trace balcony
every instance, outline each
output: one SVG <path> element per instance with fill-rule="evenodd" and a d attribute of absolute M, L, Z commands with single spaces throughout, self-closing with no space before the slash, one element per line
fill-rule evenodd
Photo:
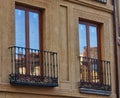
<path fill-rule="evenodd" d="M 10 76 L 10 83 L 14 85 L 28 85 L 41 86 L 54 87 L 58 86 L 58 69 L 57 54 L 56 52 L 44 51 L 39 50 L 35 49 L 26 48 L 22 47 L 14 46 L 13 47 L 9 47 L 11 54 L 11 59 L 12 73 L 8 76 Z"/>
<path fill-rule="evenodd" d="M 111 62 L 107 61 L 96 59 L 85 57 L 81 57 L 81 55 L 79 59 L 80 61 L 80 92 L 83 93 L 97 94 L 106 95 L 110 95 L 111 93 L 111 70 L 110 63 Z"/>

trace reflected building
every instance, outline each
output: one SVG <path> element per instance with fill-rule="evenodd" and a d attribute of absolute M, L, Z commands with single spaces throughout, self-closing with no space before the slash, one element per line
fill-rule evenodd
<path fill-rule="evenodd" d="M 91 59 L 97 59 L 98 54 L 97 56 L 98 51 L 97 53 L 97 47 L 90 47 L 89 51 L 90 55 L 89 53 L 90 57 L 87 57 L 88 53 L 87 55 L 87 49 L 88 48 L 84 47 L 83 53 L 82 53 L 79 55 L 84 58 L 80 58 L 82 59 L 79 61 L 83 62 L 82 67 L 81 65 L 82 69 L 82 75 L 80 76 L 82 76 L 84 81 L 88 82 L 90 77 L 92 79 L 89 81 L 95 82 L 99 82 L 98 75 L 98 66 L 96 62 L 92 62 L 95 61 Z"/>

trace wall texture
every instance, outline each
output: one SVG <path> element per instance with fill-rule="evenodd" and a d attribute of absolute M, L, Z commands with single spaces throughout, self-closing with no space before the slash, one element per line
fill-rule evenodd
<path fill-rule="evenodd" d="M 0 0 L 0 98 L 69 98 L 67 97 L 76 98 L 74 97 L 83 98 L 116 98 L 115 81 L 116 77 L 115 76 L 115 67 L 114 54 L 113 25 L 113 9 L 112 0 L 108 0 L 106 5 L 95 1 L 93 0 Z M 42 87 L 20 86 L 13 86 L 9 84 L 9 73 L 10 75 L 12 69 L 11 65 L 10 56 L 10 52 L 8 48 L 9 47 L 15 43 L 15 18 L 14 14 L 15 7 L 15 3 L 25 4 L 36 7 L 45 9 L 43 21 L 43 32 L 44 46 L 43 46 L 45 50 L 55 51 L 58 52 L 59 70 L 59 86 L 54 88 Z M 78 29 L 78 25 L 79 19 L 82 19 L 96 22 L 100 24 L 101 24 L 101 37 L 102 45 L 101 43 L 102 54 L 102 58 L 106 60 L 110 60 L 111 64 L 112 80 L 112 93 L 110 96 L 106 96 L 87 94 L 83 94 L 79 92 L 80 69 L 78 57 L 79 55 L 79 48 Z"/>

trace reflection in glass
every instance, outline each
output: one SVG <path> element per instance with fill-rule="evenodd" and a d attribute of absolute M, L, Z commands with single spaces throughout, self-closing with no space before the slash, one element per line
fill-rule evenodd
<path fill-rule="evenodd" d="M 96 83 L 100 81 L 98 78 L 98 73 L 99 75 L 98 71 L 99 65 L 97 61 L 98 61 L 98 38 L 97 25 L 92 24 L 84 22 L 84 23 L 79 24 L 79 41 L 80 55 L 80 59 L 81 63 L 80 67 L 82 68 L 80 76 L 85 82 L 90 82 L 94 83 L 94 82 Z"/>
<path fill-rule="evenodd" d="M 93 26 L 89 26 L 90 38 L 90 57 L 93 58 L 99 58 L 97 57 L 98 55 L 97 51 L 98 52 L 97 50 L 98 48 L 98 44 L 97 41 L 98 43 L 97 39 L 98 41 L 97 36 L 97 27 Z"/>
<path fill-rule="evenodd" d="M 39 49 L 39 17 L 38 13 L 33 12 L 29 12 L 29 31 L 30 35 L 29 33 L 30 41 L 30 48 L 37 49 Z"/>
<path fill-rule="evenodd" d="M 15 30 L 16 34 L 15 32 L 16 36 L 15 39 L 16 37 L 16 44 L 15 42 L 16 46 L 26 47 L 25 46 L 25 11 L 24 10 L 16 9 L 15 12 Z"/>
<path fill-rule="evenodd" d="M 82 55 L 86 56 L 85 50 L 87 45 L 86 36 L 86 25 L 82 24 L 79 24 L 79 43 L 80 55 L 82 56 L 84 56 Z M 84 53 L 85 54 L 83 54 L 83 53 Z"/>
<path fill-rule="evenodd" d="M 16 41 L 15 45 L 19 47 L 16 47 L 15 50 L 16 52 L 15 56 L 16 60 L 15 62 L 18 67 L 19 65 L 19 69 L 16 71 L 21 74 L 27 74 L 25 73 L 32 75 L 40 75 L 40 62 L 41 58 L 39 57 L 41 57 L 39 53 L 40 51 L 39 52 L 40 47 L 38 46 L 40 46 L 40 42 L 39 38 L 40 36 L 39 32 L 40 26 L 39 21 L 40 17 L 38 12 L 37 14 L 37 11 L 33 12 L 29 9 L 24 9 L 24 7 L 21 11 L 21 9 L 15 9 L 15 26 L 16 34 L 15 38 L 16 36 Z M 30 49 L 31 48 L 33 49 Z M 39 50 L 36 50 L 37 49 Z"/>

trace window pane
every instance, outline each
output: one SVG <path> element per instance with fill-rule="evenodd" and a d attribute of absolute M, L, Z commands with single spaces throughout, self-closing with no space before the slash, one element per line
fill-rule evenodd
<path fill-rule="evenodd" d="M 89 26 L 90 38 L 90 57 L 95 58 L 99 57 L 98 56 L 98 44 L 97 41 L 98 43 L 97 36 L 97 27 L 93 26 Z"/>
<path fill-rule="evenodd" d="M 15 12 L 15 25 L 16 39 L 16 46 L 25 47 L 25 11 L 24 10 L 16 9 Z"/>
<path fill-rule="evenodd" d="M 29 31 L 30 35 L 29 33 L 30 37 L 30 48 L 37 49 L 39 49 L 39 14 L 34 12 L 29 12 Z"/>
<path fill-rule="evenodd" d="M 79 24 L 79 43 L 80 55 L 82 56 L 86 56 L 87 55 L 86 50 L 87 45 L 86 38 L 86 25 L 82 24 Z"/>

